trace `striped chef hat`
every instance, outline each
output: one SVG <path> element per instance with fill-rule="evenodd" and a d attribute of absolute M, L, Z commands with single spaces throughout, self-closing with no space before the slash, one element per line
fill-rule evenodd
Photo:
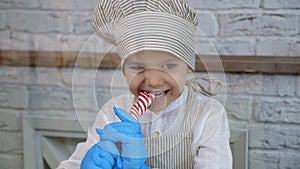
<path fill-rule="evenodd" d="M 188 66 L 194 70 L 195 66 L 195 56 L 194 41 L 198 20 L 196 11 L 189 6 L 188 5 L 185 0 L 100 0 L 100 2 L 95 10 L 93 22 L 94 27 L 101 36 L 108 41 L 116 45 L 120 56 L 125 60 L 129 55 L 145 50 L 155 50 L 169 52 L 185 62 Z"/>

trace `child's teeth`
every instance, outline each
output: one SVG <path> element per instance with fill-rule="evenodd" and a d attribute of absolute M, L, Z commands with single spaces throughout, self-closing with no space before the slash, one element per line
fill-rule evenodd
<path fill-rule="evenodd" d="M 153 94 L 157 97 L 161 96 L 165 93 L 161 91 L 159 92 L 150 92 Z"/>

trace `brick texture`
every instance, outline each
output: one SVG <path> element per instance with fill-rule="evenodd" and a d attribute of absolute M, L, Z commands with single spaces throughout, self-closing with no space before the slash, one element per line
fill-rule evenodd
<path fill-rule="evenodd" d="M 263 38 L 265 39 L 257 39 L 256 48 L 256 55 L 260 55 L 275 56 L 285 56 L 285 55 L 294 57 L 299 55 L 300 48 L 299 41 L 295 40 L 297 39 L 278 38 L 267 38 L 269 39 Z"/>
<path fill-rule="evenodd" d="M 277 75 L 266 75 L 262 81 L 262 89 L 261 94 L 267 95 L 284 96 L 295 96 L 296 86 L 296 78 L 298 77 L 291 75 L 287 75 L 283 76 Z"/>
<path fill-rule="evenodd" d="M 12 0 L 8 1 L 0 1 L 0 9 L 10 9 L 10 8 L 14 9 L 18 8 L 22 9 L 26 9 L 30 10 L 31 9 L 35 9 L 39 8 L 40 4 L 39 6 L 39 0 Z"/>
<path fill-rule="evenodd" d="M 0 130 L 5 131 L 17 131 L 21 129 L 22 128 L 21 125 L 19 117 L 20 117 L 20 112 L 15 110 L 5 109 L 0 109 Z"/>
<path fill-rule="evenodd" d="M 0 147 L 0 153 L 7 153 L 20 154 L 22 151 L 22 137 L 21 133 L 17 132 L 12 132 L 0 131 L 0 140 L 2 145 L 6 145 Z M 13 140 L 15 141 L 12 141 Z"/>
<path fill-rule="evenodd" d="M 212 13 L 199 13 L 198 16 L 198 28 L 199 34 L 206 37 L 217 36 L 218 32 L 218 25 L 217 20 L 214 14 Z"/>
<path fill-rule="evenodd" d="M 51 32 L 70 33 L 72 32 L 72 22 L 70 17 L 67 13 L 61 12 L 51 12 L 37 11 L 15 10 L 11 10 L 7 12 L 7 26 L 17 31 L 22 31 L 36 33 L 47 33 Z"/>
<path fill-rule="evenodd" d="M 255 105 L 254 112 L 255 117 L 258 121 L 267 122 L 278 122 L 291 123 L 295 123 L 300 124 L 300 116 L 299 112 L 300 108 L 300 99 L 296 98 L 278 98 L 268 97 L 265 97 L 261 98 L 255 99 Z"/>
<path fill-rule="evenodd" d="M 5 29 L 6 25 L 5 23 L 6 21 L 6 16 L 4 12 L 0 12 L 0 30 Z"/>
<path fill-rule="evenodd" d="M 230 119 L 235 119 L 240 120 L 247 121 L 251 119 L 252 107 L 252 98 L 250 97 L 231 96 L 228 96 L 226 100 L 225 106 Z"/>
<path fill-rule="evenodd" d="M 0 160 L 1 168 L 4 169 L 22 169 L 24 168 L 23 164 L 23 160 L 22 155 L 16 155 L 4 153 L 0 153 Z"/>
<path fill-rule="evenodd" d="M 297 80 L 297 84 L 296 82 L 297 90 L 297 96 L 300 97 L 300 77 L 298 75 Z"/>
<path fill-rule="evenodd" d="M 96 0 L 90 0 L 86 2 L 85 1 L 77 0 L 65 0 L 63 3 L 59 0 L 40 0 L 42 10 L 43 9 L 60 10 L 93 10 L 98 3 L 100 1 Z"/>
<path fill-rule="evenodd" d="M 256 169 L 258 165 L 259 166 L 262 168 L 269 168 L 276 169 L 290 168 L 297 169 L 300 164 L 298 158 L 299 160 L 299 154 L 298 154 L 294 152 L 284 152 L 268 151 L 264 151 L 256 150 L 254 151 L 250 151 L 249 156 L 249 158 L 253 159 L 253 160 L 249 162 L 249 169 Z"/>
<path fill-rule="evenodd" d="M 71 89 L 67 88 L 61 88 L 50 86 L 31 86 L 30 89 L 30 108 L 34 110 L 54 110 L 73 110 L 72 96 L 72 92 Z"/>
<path fill-rule="evenodd" d="M 269 124 L 265 125 L 252 125 L 250 126 L 250 130 L 251 140 L 249 140 L 249 146 L 254 149 L 259 149 L 259 148 L 263 149 L 276 150 L 281 150 L 285 148 L 298 149 L 299 147 L 298 142 L 299 144 L 299 130 L 300 130 L 299 126 L 290 124 L 291 125 L 280 125 Z"/>
<path fill-rule="evenodd" d="M 269 9 L 283 9 L 281 8 L 288 9 L 299 9 L 300 7 L 300 1 L 296 0 L 264 0 L 262 4 L 263 7 Z"/>
<path fill-rule="evenodd" d="M 236 9 L 245 8 L 258 8 L 259 6 L 260 0 L 247 1 L 241 0 L 221 0 L 223 1 L 215 0 L 188 0 L 189 4 L 195 8 L 198 9 L 227 9 L 238 8 Z"/>
<path fill-rule="evenodd" d="M 219 15 L 220 21 L 220 36 L 253 36 L 257 35 L 264 36 L 288 36 L 297 35 L 298 31 L 297 24 L 298 16 L 296 15 L 285 14 L 275 13 L 248 13 L 242 12 L 244 13 L 238 13 L 221 14 Z"/>
<path fill-rule="evenodd" d="M 25 109 L 28 108 L 29 102 L 29 93 L 27 87 L 25 86 L 16 85 L 0 84 L 0 107 L 6 108 L 23 109 L 21 108 Z"/>

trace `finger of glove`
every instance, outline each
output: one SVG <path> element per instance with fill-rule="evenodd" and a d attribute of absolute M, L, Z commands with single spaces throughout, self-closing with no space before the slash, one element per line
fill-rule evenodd
<path fill-rule="evenodd" d="M 96 128 L 96 131 L 99 136 L 101 136 L 103 134 L 103 130 L 99 128 Z"/>
<path fill-rule="evenodd" d="M 108 168 L 114 165 L 115 162 L 114 159 L 113 155 L 111 154 L 107 151 L 103 149 L 98 145 L 96 145 L 94 149 L 94 152 L 92 152 L 92 157 L 94 164 L 100 167 Z"/>
<path fill-rule="evenodd" d="M 125 158 L 131 158 L 131 160 L 136 159 L 136 160 L 141 159 L 147 159 L 149 157 L 144 140 L 142 139 L 137 139 L 134 141 L 129 142 L 126 144 L 122 144 L 122 157 Z"/>
<path fill-rule="evenodd" d="M 128 162 L 129 161 L 123 161 L 123 169 L 152 169 L 144 162 L 147 161 L 143 159 L 143 160 L 136 161 L 132 161 Z"/>
<path fill-rule="evenodd" d="M 115 166 L 114 164 L 113 169 L 123 169 L 123 162 L 121 156 L 117 156 L 116 159 Z"/>
<path fill-rule="evenodd" d="M 101 166 L 97 165 L 94 163 L 93 162 L 89 163 L 85 161 L 82 161 L 80 165 L 80 169 L 105 169 L 109 166 Z"/>
<path fill-rule="evenodd" d="M 135 130 L 137 131 L 132 130 L 128 125 L 118 124 L 117 123 L 125 123 L 123 122 L 118 122 L 114 124 L 113 124 L 106 126 L 102 131 L 101 129 L 100 136 L 101 140 L 108 140 L 114 142 L 120 142 L 124 143 L 129 141 L 133 139 L 142 138 L 144 138 L 140 130 Z"/>
<path fill-rule="evenodd" d="M 114 129 L 113 129 L 110 127 L 106 126 L 103 130 L 99 129 L 96 129 L 97 132 L 100 136 L 100 140 L 103 141 L 110 141 L 115 143 L 118 142 L 123 142 L 121 141 L 125 138 L 121 137 L 125 135 L 118 132 Z"/>
<path fill-rule="evenodd" d="M 112 166 L 115 164 L 111 164 L 109 161 L 106 161 L 108 160 L 102 157 L 100 157 L 96 160 L 98 161 L 94 164 L 101 169 L 105 169 L 112 168 Z M 90 169 L 90 168 L 91 167 L 87 168 Z"/>
<path fill-rule="evenodd" d="M 111 164 L 105 159 L 102 157 L 101 156 L 102 151 L 105 151 L 100 148 L 96 143 L 95 145 L 91 147 L 84 157 L 80 165 L 80 168 L 83 169 L 101 169 L 110 168 Z"/>
<path fill-rule="evenodd" d="M 102 140 L 101 141 L 96 144 L 98 144 L 100 148 L 109 153 L 110 153 L 110 155 L 114 158 L 118 157 L 119 156 L 120 156 L 119 150 L 116 145 L 116 144 L 110 141 Z"/>
<path fill-rule="evenodd" d="M 138 122 L 134 117 L 124 110 L 120 108 L 114 107 L 113 108 L 113 109 L 116 115 L 121 121 L 126 122 L 138 123 Z"/>
<path fill-rule="evenodd" d="M 113 122 L 106 126 L 109 127 L 118 132 L 120 132 L 124 134 L 129 133 L 141 133 L 141 128 L 139 124 L 138 123 L 124 122 Z"/>

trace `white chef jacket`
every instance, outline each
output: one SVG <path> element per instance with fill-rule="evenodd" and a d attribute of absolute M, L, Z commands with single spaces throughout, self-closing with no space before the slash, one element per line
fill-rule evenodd
<path fill-rule="evenodd" d="M 230 131 L 226 112 L 223 106 L 217 101 L 210 97 L 205 96 L 199 93 L 196 97 L 199 103 L 194 123 L 192 129 L 193 136 L 192 147 L 191 147 L 195 165 L 195 169 L 232 169 L 232 156 L 229 144 Z M 96 128 L 103 128 L 105 125 L 115 121 L 120 121 L 115 115 L 112 108 L 115 106 L 123 109 L 129 112 L 134 100 L 133 95 L 126 94 L 116 97 L 104 104 L 98 114 L 94 124 L 88 131 L 88 136 L 86 142 L 80 143 L 77 145 L 76 149 L 70 157 L 69 159 L 61 162 L 58 168 L 61 169 L 79 169 L 81 161 L 87 152 L 95 143 L 99 142 L 99 136 L 96 132 Z M 158 114 L 155 113 L 148 110 L 141 116 L 139 120 L 141 123 L 142 131 L 145 137 L 149 137 L 157 135 L 167 135 L 172 133 L 179 132 L 182 128 L 182 124 L 185 117 L 185 111 L 183 111 L 187 105 L 187 88 L 185 87 L 180 97 L 179 97 L 168 106 L 165 110 Z"/>

